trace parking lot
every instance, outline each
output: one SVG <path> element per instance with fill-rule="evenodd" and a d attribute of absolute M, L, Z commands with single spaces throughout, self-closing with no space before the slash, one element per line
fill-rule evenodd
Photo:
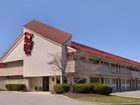
<path fill-rule="evenodd" d="M 0 94 L 0 105 L 95 105 L 97 104 L 82 102 L 75 100 L 69 99 L 62 96 L 49 94 L 50 93 L 36 92 L 15 92 L 5 91 L 1 91 Z"/>
<path fill-rule="evenodd" d="M 98 105 L 98 104 L 86 102 L 83 102 L 71 99 L 64 97 L 65 96 L 51 94 L 47 92 L 21 92 L 5 91 L 0 91 L 0 105 Z M 140 98 L 140 91 L 132 91 L 128 92 L 124 92 L 112 93 L 112 95 L 121 96 L 129 97 Z"/>

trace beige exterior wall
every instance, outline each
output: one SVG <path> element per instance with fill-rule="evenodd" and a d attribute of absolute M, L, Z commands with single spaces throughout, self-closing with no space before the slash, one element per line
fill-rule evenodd
<path fill-rule="evenodd" d="M 42 91 L 43 89 L 43 77 L 31 77 L 30 79 L 29 77 L 29 82 L 30 90 L 33 91 Z M 49 77 L 49 83 L 48 88 L 49 86 L 49 91 L 53 91 L 54 89 L 53 88 L 57 81 L 57 77 L 55 76 L 51 77 Z"/>
<path fill-rule="evenodd" d="M 56 55 L 56 54 L 61 56 L 62 47 L 61 46 L 46 39 L 45 39 L 36 33 L 30 32 L 34 34 L 34 39 L 33 37 L 34 44 L 32 52 L 32 55 L 30 56 L 26 56 L 24 53 L 24 64 L 23 71 L 24 71 L 23 73 L 24 77 L 29 77 L 42 76 L 46 76 L 61 75 L 61 72 L 53 68 L 55 67 L 51 66 L 53 65 L 47 64 L 54 59 L 53 58 L 51 55 Z"/>
<path fill-rule="evenodd" d="M 29 87 L 29 80 L 27 79 L 22 79 L 16 78 L 18 79 L 12 79 L 0 78 L 0 89 L 2 89 L 6 90 L 6 89 L 5 85 L 8 84 L 25 84 L 27 88 L 28 91 Z"/>
<path fill-rule="evenodd" d="M 23 67 L 22 66 L 20 67 L 16 67 L 2 68 L 0 70 L 0 76 L 12 76 L 23 75 Z"/>
<path fill-rule="evenodd" d="M 49 77 L 49 91 L 53 91 L 54 89 L 53 90 L 55 83 L 56 85 L 56 77 Z M 54 78 L 54 82 L 53 80 Z"/>
<path fill-rule="evenodd" d="M 29 90 L 34 91 L 42 91 L 43 89 L 43 77 L 32 77 L 30 78 L 29 79 L 29 88 L 30 86 Z M 57 77 L 55 76 L 51 77 L 49 77 L 49 83 L 48 88 L 49 86 L 49 91 L 53 91 L 54 89 L 53 90 L 55 83 L 56 85 L 57 80 Z"/>
<path fill-rule="evenodd" d="M 16 61 L 21 60 L 23 60 L 23 54 L 24 56 L 23 47 L 24 43 L 23 38 L 23 36 L 21 39 L 17 41 L 17 42 L 14 46 L 13 48 L 12 46 L 12 50 L 11 48 L 7 54 L 6 54 L 4 58 L 2 58 L 1 62 L 3 63 Z"/>
<path fill-rule="evenodd" d="M 30 86 L 29 90 L 34 91 L 41 91 L 43 88 L 43 78 L 41 77 L 32 77 L 34 78 L 29 78 L 29 86 Z"/>
<path fill-rule="evenodd" d="M 22 76 L 23 74 L 23 61 L 18 61 L 16 62 L 12 62 L 6 63 L 6 68 L 0 68 L 0 76 L 18 76 L 18 75 Z"/>
<path fill-rule="evenodd" d="M 74 73 L 75 71 L 75 61 L 73 60 L 71 61 L 67 61 L 66 72 L 69 73 Z"/>

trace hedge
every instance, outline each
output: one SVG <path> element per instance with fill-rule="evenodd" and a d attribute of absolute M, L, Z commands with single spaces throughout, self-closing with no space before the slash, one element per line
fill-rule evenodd
<path fill-rule="evenodd" d="M 80 84 L 75 84 L 73 87 L 73 91 L 77 93 L 93 93 L 93 86 L 94 88 L 93 84 L 82 83 Z"/>
<path fill-rule="evenodd" d="M 26 88 L 25 84 L 6 84 L 5 87 L 10 91 L 15 91 L 26 90 Z"/>
<path fill-rule="evenodd" d="M 97 83 L 89 84 L 83 83 L 85 84 L 78 84 L 74 85 L 74 87 L 73 88 L 75 93 L 95 93 L 105 95 L 110 95 L 108 94 L 112 93 L 112 87 L 102 84 Z"/>
<path fill-rule="evenodd" d="M 56 84 L 54 87 L 54 91 L 59 94 L 67 92 L 71 89 L 70 88 L 68 85 L 62 84 Z"/>
<path fill-rule="evenodd" d="M 95 84 L 94 87 L 94 93 L 95 93 L 106 95 L 110 95 L 108 94 L 112 93 L 112 87 L 109 86 L 104 84 Z"/>

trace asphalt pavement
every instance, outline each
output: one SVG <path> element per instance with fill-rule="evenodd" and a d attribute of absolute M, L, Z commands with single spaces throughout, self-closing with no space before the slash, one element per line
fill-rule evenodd
<path fill-rule="evenodd" d="M 97 104 L 85 102 L 83 102 L 76 100 L 70 99 L 63 96 L 55 95 L 47 93 L 39 92 L 18 92 L 4 91 L 0 91 L 0 105 L 97 105 Z"/>

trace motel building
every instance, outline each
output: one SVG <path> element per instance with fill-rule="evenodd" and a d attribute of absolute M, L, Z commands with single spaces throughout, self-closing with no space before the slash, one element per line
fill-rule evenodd
<path fill-rule="evenodd" d="M 65 71 L 71 78 L 73 83 L 79 80 L 80 83 L 92 83 L 97 82 L 109 85 L 113 88 L 113 91 L 119 91 L 136 90 L 140 89 L 140 63 L 106 52 L 93 48 L 83 45 L 77 42 L 72 42 L 72 35 L 55 28 L 39 22 L 35 20 L 23 25 L 23 31 L 19 38 L 15 42 L 6 52 L 0 59 L 0 89 L 6 89 L 5 84 L 25 84 L 29 91 L 53 91 L 53 86 L 58 83 L 62 84 L 62 72 L 54 65 L 49 64 L 55 57 L 51 55 L 59 55 L 63 60 L 67 62 Z M 67 81 L 65 77 L 65 83 Z"/>

